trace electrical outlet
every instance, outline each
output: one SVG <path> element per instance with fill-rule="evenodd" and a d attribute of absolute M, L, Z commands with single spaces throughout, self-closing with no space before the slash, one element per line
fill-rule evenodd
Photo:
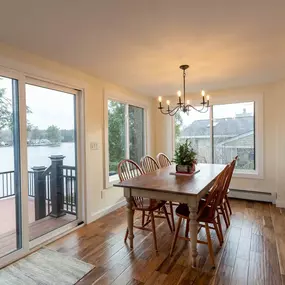
<path fill-rule="evenodd" d="M 90 145 L 90 149 L 93 150 L 99 150 L 99 144 L 96 142 L 91 142 Z"/>

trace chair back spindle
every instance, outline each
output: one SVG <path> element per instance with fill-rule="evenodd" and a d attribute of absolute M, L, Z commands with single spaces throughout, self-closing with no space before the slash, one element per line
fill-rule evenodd
<path fill-rule="evenodd" d="M 148 155 L 147 155 L 142 158 L 140 164 L 141 162 L 141 166 L 145 174 L 146 173 L 152 172 L 154 171 L 158 169 L 159 169 L 159 165 L 158 164 L 155 160 L 155 159 Z"/>
<path fill-rule="evenodd" d="M 157 161 L 161 169 L 162 168 L 172 165 L 170 164 L 172 164 L 169 158 L 163 153 L 159 153 L 157 156 Z"/>
<path fill-rule="evenodd" d="M 120 162 L 118 166 L 118 171 L 119 177 L 121 182 L 126 180 L 140 176 L 144 174 L 143 171 L 137 163 L 131 160 L 127 159 L 125 159 Z M 144 199 L 141 197 L 133 197 L 133 200 L 135 207 L 143 207 L 144 203 Z"/>

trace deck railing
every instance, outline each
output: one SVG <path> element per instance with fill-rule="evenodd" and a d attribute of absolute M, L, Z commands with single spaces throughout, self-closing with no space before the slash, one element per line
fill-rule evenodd
<path fill-rule="evenodd" d="M 76 168 L 72 166 L 63 165 L 63 156 L 51 156 L 52 164 L 48 168 L 33 167 L 34 171 L 28 171 L 28 197 L 35 197 L 35 211 L 36 219 L 38 219 L 48 215 L 57 216 L 67 213 L 77 215 L 77 197 Z M 0 200 L 9 197 L 15 196 L 14 179 L 14 171 L 6 171 L 4 172 L 0 172 Z M 42 206 L 48 204 L 47 211 L 45 207 Z M 38 207 L 36 207 L 36 203 L 38 203 Z M 61 160 L 58 158 L 61 157 Z"/>

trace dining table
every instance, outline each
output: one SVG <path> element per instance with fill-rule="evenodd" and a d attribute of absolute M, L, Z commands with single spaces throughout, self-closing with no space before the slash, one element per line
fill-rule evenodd
<path fill-rule="evenodd" d="M 211 188 L 215 180 L 225 167 L 225 165 L 219 164 L 198 164 L 196 167 L 196 172 L 193 176 L 185 175 L 176 175 L 176 165 L 171 165 L 143 175 L 139 176 L 114 184 L 115 187 L 124 187 L 124 193 L 127 203 L 127 217 L 130 247 L 132 250 L 134 237 L 133 230 L 134 212 L 132 202 L 133 201 L 132 197 L 141 197 L 153 199 L 183 203 L 187 204 L 189 206 L 190 214 L 190 228 L 191 245 L 189 248 L 189 265 L 195 267 L 197 266 L 197 255 L 198 257 L 197 245 L 198 223 L 197 218 L 199 202 L 208 192 Z"/>

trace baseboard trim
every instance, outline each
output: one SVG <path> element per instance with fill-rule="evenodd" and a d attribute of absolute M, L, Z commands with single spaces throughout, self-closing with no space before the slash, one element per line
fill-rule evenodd
<path fill-rule="evenodd" d="M 276 207 L 281 208 L 285 208 L 285 200 L 278 200 L 277 198 L 276 203 Z"/>
<path fill-rule="evenodd" d="M 126 199 L 122 200 L 113 205 L 99 211 L 95 212 L 91 214 L 91 219 L 90 223 L 110 213 L 126 205 Z"/>
<path fill-rule="evenodd" d="M 231 198 L 242 199 L 247 200 L 260 201 L 265 202 L 269 202 L 273 203 L 276 199 L 276 195 L 275 193 L 263 192 L 252 191 L 248 190 L 234 189 L 230 189 L 229 195 L 227 195 Z"/>

